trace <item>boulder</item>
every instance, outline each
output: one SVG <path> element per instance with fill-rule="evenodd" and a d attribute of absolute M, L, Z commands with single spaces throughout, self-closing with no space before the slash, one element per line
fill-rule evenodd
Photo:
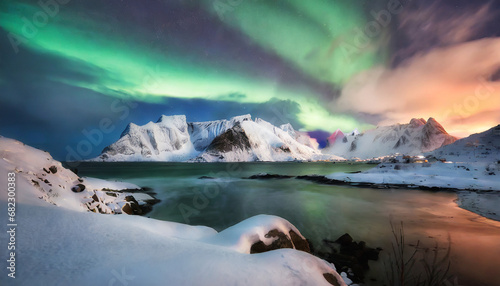
<path fill-rule="evenodd" d="M 330 273 L 324 273 L 323 275 L 325 279 L 328 282 L 332 285 L 336 286 L 340 286 L 340 283 L 339 283 L 334 275 Z"/>
<path fill-rule="evenodd" d="M 127 203 L 122 206 L 122 213 L 125 213 L 131 215 L 135 214 L 133 212 L 133 210 L 131 206 L 130 203 Z"/>
<path fill-rule="evenodd" d="M 139 205 L 135 199 L 128 201 L 127 202 L 127 197 L 132 197 L 133 199 L 133 196 L 127 196 L 126 199 L 127 203 L 123 205 L 122 210 L 122 212 L 131 215 L 141 215 L 143 214 L 143 210 L 142 209 Z"/>
<path fill-rule="evenodd" d="M 57 173 L 57 167 L 56 166 L 52 166 L 50 168 L 49 166 L 49 170 L 54 174 Z"/>
<path fill-rule="evenodd" d="M 267 238 L 276 238 L 271 244 L 267 245 L 262 241 L 255 242 L 251 247 L 250 254 L 259 253 L 285 248 L 293 248 L 310 253 L 310 249 L 309 244 L 306 240 L 292 230 L 290 231 L 288 235 L 276 229 L 272 229 L 264 236 Z"/>
<path fill-rule="evenodd" d="M 77 185 L 72 187 L 71 190 L 76 193 L 78 193 L 84 191 L 86 187 L 84 186 L 86 185 L 81 184 L 77 184 Z"/>
<path fill-rule="evenodd" d="M 295 249 L 311 253 L 311 249 L 308 241 L 302 237 L 292 230 L 289 232 L 291 239 L 295 247 Z"/>

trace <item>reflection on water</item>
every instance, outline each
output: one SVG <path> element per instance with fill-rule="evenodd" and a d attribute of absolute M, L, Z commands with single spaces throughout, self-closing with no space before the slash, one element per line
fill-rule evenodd
<path fill-rule="evenodd" d="M 454 201 L 457 196 L 453 193 L 441 192 L 437 193 L 414 190 L 384 190 L 322 185 L 294 179 L 250 180 L 241 178 L 262 172 L 292 175 L 323 174 L 364 170 L 373 166 L 360 164 L 304 163 L 245 163 L 231 164 L 227 163 L 205 164 L 173 163 L 86 163 L 79 166 L 80 175 L 121 179 L 154 189 L 161 201 L 148 216 L 158 219 L 198 225 L 205 225 L 221 230 L 253 215 L 262 214 L 278 215 L 290 221 L 318 247 L 323 239 L 334 239 L 347 232 L 356 240 L 365 240 L 369 246 L 384 248 L 381 257 L 390 249 L 392 238 L 390 220 L 396 223 L 404 222 L 407 243 L 420 242 L 423 247 L 447 247 L 449 237 L 451 241 L 452 272 L 457 278 L 450 281 L 451 285 L 480 285 L 500 285 L 500 276 L 497 272 L 500 268 L 500 223 L 486 219 L 458 207 Z M 375 277 L 380 281 L 383 264 L 375 261 L 371 266 L 372 270 L 368 277 Z M 197 179 L 201 176 L 208 176 L 216 179 Z"/>

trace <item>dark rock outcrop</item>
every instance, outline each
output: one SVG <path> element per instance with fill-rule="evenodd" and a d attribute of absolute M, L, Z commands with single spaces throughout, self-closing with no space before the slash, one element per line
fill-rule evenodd
<path fill-rule="evenodd" d="M 339 283 L 334 275 L 330 273 L 324 273 L 323 275 L 325 279 L 328 282 L 332 285 L 336 286 L 340 286 L 340 283 Z"/>
<path fill-rule="evenodd" d="M 78 193 L 84 191 L 86 187 L 84 186 L 86 185 L 81 184 L 77 184 L 77 185 L 72 187 L 71 190 L 76 193 Z"/>
<path fill-rule="evenodd" d="M 249 150 L 251 147 L 249 139 L 245 132 L 241 127 L 240 123 L 236 123 L 233 128 L 229 129 L 225 132 L 214 139 L 206 149 L 210 153 L 215 153 L 215 154 L 228 152 L 234 150 Z"/>
<path fill-rule="evenodd" d="M 310 249 L 308 241 L 302 237 L 292 230 L 290 230 L 288 235 L 276 229 L 272 229 L 264 236 L 267 238 L 276 238 L 271 244 L 267 245 L 262 241 L 258 241 L 251 246 L 250 253 L 259 253 L 285 248 L 293 248 L 297 250 L 304 251 L 310 253 Z"/>
<path fill-rule="evenodd" d="M 285 175 L 273 174 L 264 173 L 260 173 L 260 174 L 253 175 L 247 178 L 250 179 L 284 179 L 293 178 L 294 176 Z"/>
<path fill-rule="evenodd" d="M 54 174 L 58 173 L 57 172 L 57 167 L 56 166 L 53 166 L 49 167 L 49 170 Z"/>
<path fill-rule="evenodd" d="M 354 240 L 350 235 L 346 233 L 334 241 L 328 240 L 327 239 L 323 240 L 324 244 L 330 249 L 326 252 L 318 252 L 312 253 L 317 256 L 326 260 L 334 264 L 339 272 L 346 272 L 351 280 L 357 283 L 364 281 L 366 271 L 369 269 L 368 261 L 370 260 L 377 261 L 379 257 L 379 252 L 383 249 L 379 248 L 374 248 L 368 247 L 364 241 L 356 242 Z"/>

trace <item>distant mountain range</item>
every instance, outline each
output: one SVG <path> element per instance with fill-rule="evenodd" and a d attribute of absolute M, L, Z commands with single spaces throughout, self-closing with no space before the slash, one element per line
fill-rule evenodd
<path fill-rule="evenodd" d="M 130 123 L 122 133 L 119 140 L 105 148 L 100 155 L 90 161 L 139 161 L 214 162 L 273 161 L 306 161 L 355 159 L 369 159 L 397 154 L 412 155 L 432 154 L 436 157 L 457 160 L 489 160 L 494 157 L 500 157 L 500 125 L 482 133 L 459 140 L 447 133 L 443 126 L 434 119 L 413 119 L 407 124 L 400 124 L 379 127 L 360 133 L 356 130 L 347 134 L 338 130 L 329 137 L 327 147 L 321 150 L 318 149 L 318 143 L 305 132 L 296 131 L 289 123 L 278 127 L 259 118 L 253 119 L 249 114 L 221 120 L 202 122 L 187 122 L 184 115 L 167 116 L 163 115 L 155 123 L 150 122 L 142 126 Z"/>
<path fill-rule="evenodd" d="M 91 161 L 176 161 L 209 162 L 267 161 L 297 161 L 320 160 L 337 160 L 342 158 L 329 154 L 323 154 L 317 149 L 318 143 L 304 132 L 295 131 L 291 125 L 287 124 L 277 127 L 259 118 L 252 120 L 251 115 L 245 115 L 234 117 L 228 120 L 220 120 L 204 122 L 187 122 L 184 114 L 174 116 L 161 116 L 156 123 L 150 122 L 142 126 L 130 123 L 123 132 L 118 141 L 105 148 L 99 156 Z"/>
<path fill-rule="evenodd" d="M 450 135 L 446 132 L 442 125 L 433 118 L 426 120 L 422 118 L 418 119 L 413 119 L 407 124 L 399 124 L 388 126 L 383 126 L 361 133 L 355 130 L 347 135 L 338 130 L 331 135 L 328 139 L 328 145 L 322 152 L 326 154 L 334 154 L 349 159 L 359 158 L 360 159 L 367 159 L 396 154 L 417 155 L 434 150 L 441 147 L 455 142 L 457 138 Z"/>

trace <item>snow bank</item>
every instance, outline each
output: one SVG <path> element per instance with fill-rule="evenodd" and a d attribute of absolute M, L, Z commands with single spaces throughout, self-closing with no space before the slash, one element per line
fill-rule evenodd
<path fill-rule="evenodd" d="M 406 185 L 410 187 L 414 187 L 418 186 L 463 190 L 500 190 L 500 171 L 495 172 L 489 171 L 489 164 L 479 163 L 446 163 L 438 162 L 433 164 L 389 164 L 385 163 L 367 171 L 353 174 L 345 173 L 336 173 L 326 176 L 329 179 L 339 180 L 352 183 L 359 183 L 364 182 L 368 183 L 381 184 Z"/>
<path fill-rule="evenodd" d="M 2 158 L 0 162 L 0 171 L 4 174 L 11 172 L 16 173 L 16 182 L 19 188 L 27 191 L 18 193 L 17 200 L 34 205 L 44 205 L 42 200 L 51 204 L 74 210 L 83 211 L 91 210 L 97 212 L 112 214 L 118 213 L 140 214 L 148 208 L 156 199 L 147 194 L 135 192 L 141 188 L 131 183 L 117 182 L 112 182 L 94 178 L 81 178 L 71 171 L 63 167 L 61 163 L 53 159 L 49 153 L 33 148 L 13 139 L 0 137 L 0 152 Z M 2 191 L 0 198 L 6 199 L 7 193 Z M 0 182 L 4 182 L 8 177 L 0 178 Z"/>

